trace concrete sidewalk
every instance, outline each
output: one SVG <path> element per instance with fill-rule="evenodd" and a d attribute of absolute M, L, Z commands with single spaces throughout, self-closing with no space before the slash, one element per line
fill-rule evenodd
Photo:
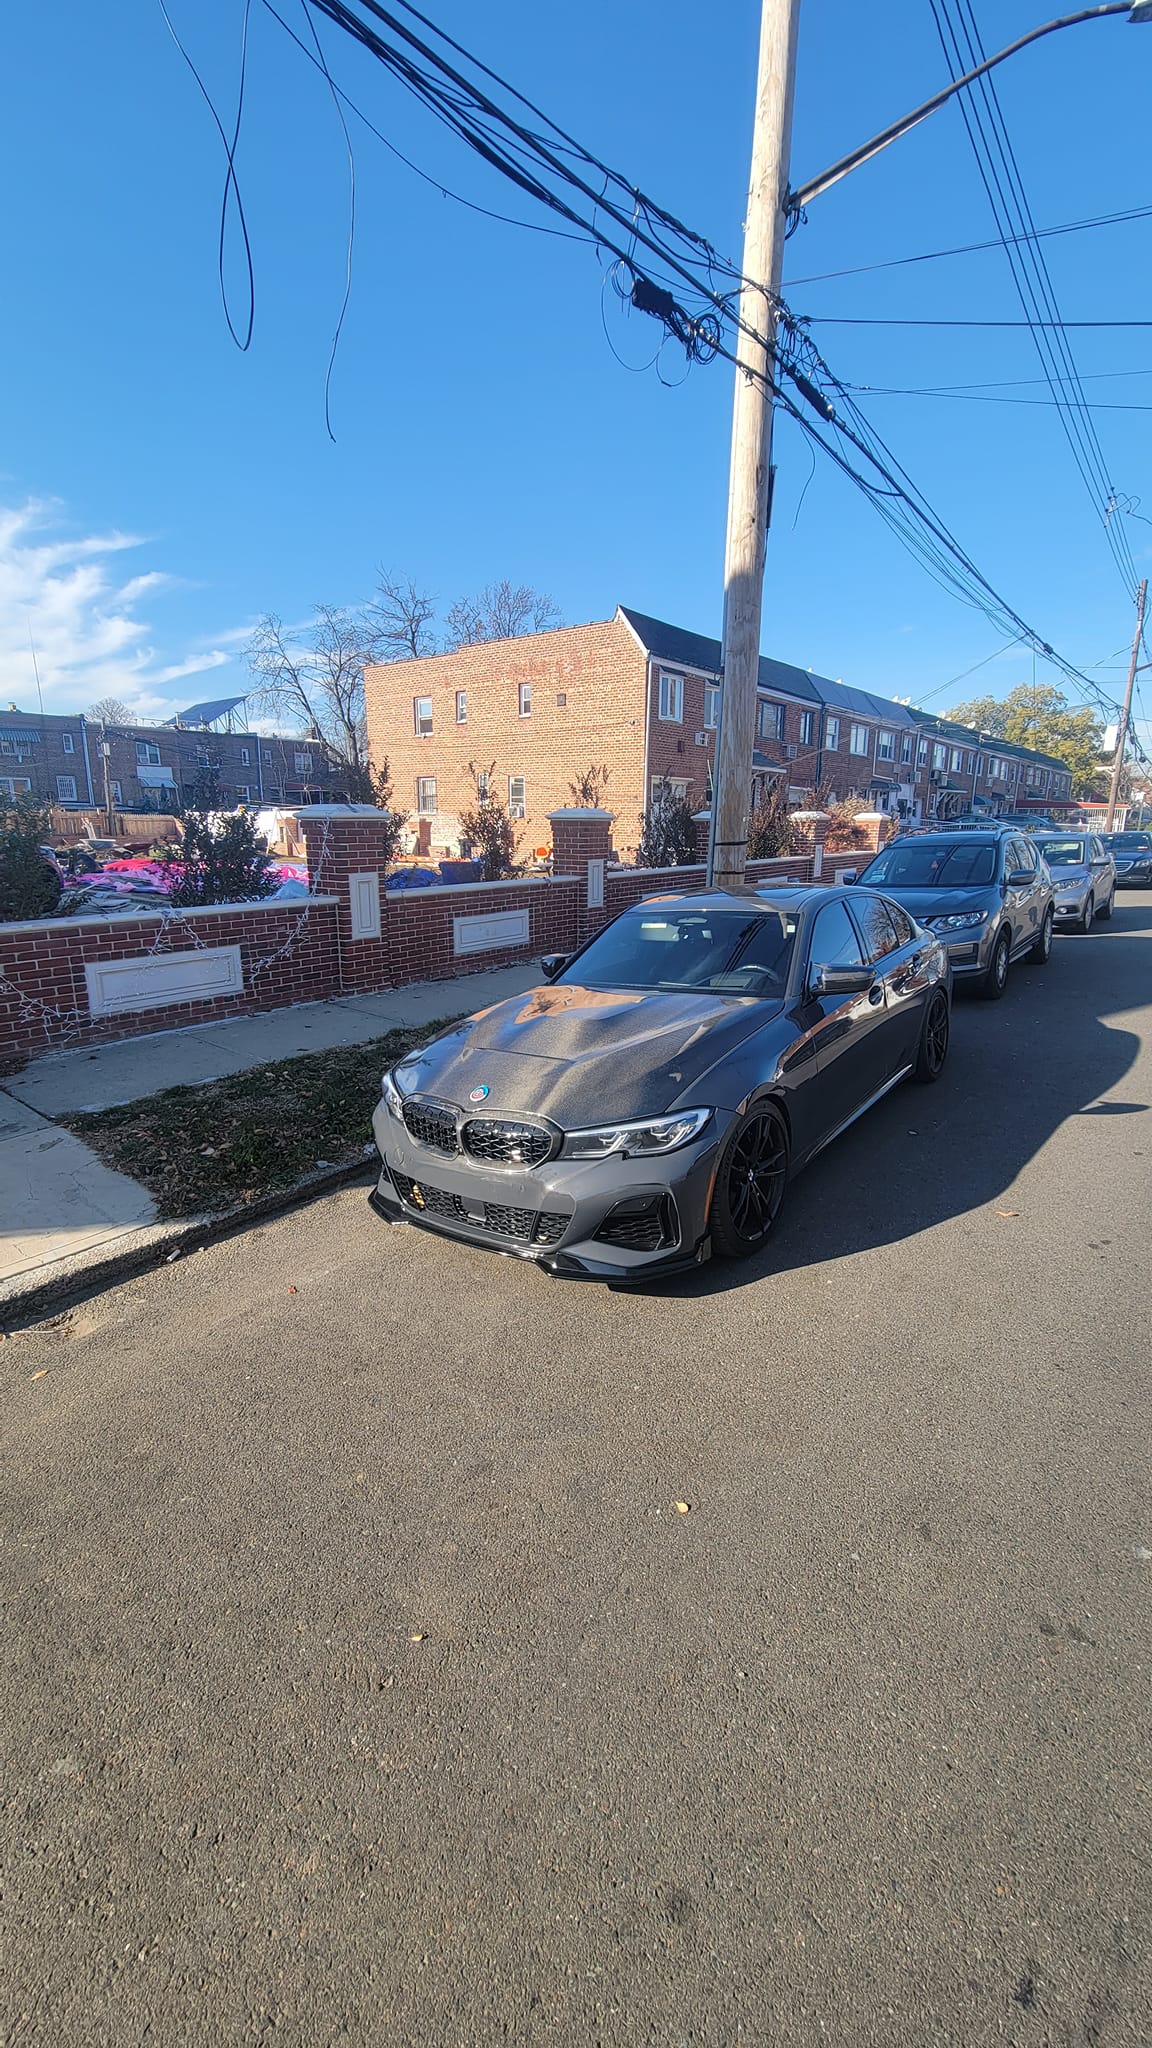
<path fill-rule="evenodd" d="M 80 1139 L 51 1121 L 57 1116 L 136 1101 L 177 1085 L 210 1086 L 216 1079 L 306 1053 L 364 1042 L 398 1028 L 431 1024 L 440 1018 L 476 1011 L 540 983 L 540 967 L 532 963 L 368 996 L 347 997 L 69 1051 L 46 1053 L 0 1084 L 0 1307 L 15 1307 L 26 1290 L 40 1294 L 55 1280 L 63 1288 L 82 1285 L 86 1271 L 105 1268 L 118 1252 L 141 1260 L 189 1227 L 157 1224 L 153 1201 L 133 1180 L 103 1165 Z"/>

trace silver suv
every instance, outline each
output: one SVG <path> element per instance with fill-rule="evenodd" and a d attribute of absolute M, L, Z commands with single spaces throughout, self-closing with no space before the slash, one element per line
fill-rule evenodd
<path fill-rule="evenodd" d="M 1038 964 L 1047 964 L 1051 951 L 1054 916 L 1054 886 L 1036 841 L 1019 832 L 989 828 L 948 832 L 946 828 L 915 831 L 892 842 L 852 879 L 895 899 L 945 942 L 955 980 L 975 983 L 980 994 L 993 1001 L 1003 995 L 1011 961 L 1026 956 Z"/>
<path fill-rule="evenodd" d="M 1080 831 L 1065 832 L 1052 831 L 1037 834 L 1034 842 L 1051 871 L 1054 887 L 1054 908 L 1057 925 L 1089 933 L 1095 920 L 1108 921 L 1112 915 L 1117 877 L 1116 859 L 1097 834 Z"/>

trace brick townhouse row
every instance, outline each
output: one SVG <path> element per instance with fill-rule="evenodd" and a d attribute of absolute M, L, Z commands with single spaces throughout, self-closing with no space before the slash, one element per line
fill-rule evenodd
<path fill-rule="evenodd" d="M 608 766 L 605 803 L 617 816 L 617 844 L 625 853 L 635 847 L 653 790 L 667 780 L 697 809 L 709 804 L 721 701 L 720 643 L 620 606 L 612 619 L 366 670 L 370 750 L 377 763 L 387 756 L 397 802 L 413 813 L 423 847 L 455 850 L 461 814 L 489 784 L 523 824 L 523 849 L 547 846 L 547 813 L 572 802 L 572 784 L 591 766 Z M 941 718 L 761 656 L 755 746 L 749 769 L 752 793 L 782 781 L 794 804 L 819 787 L 831 801 L 855 796 L 910 821 L 976 812 L 992 815 L 1071 802 L 1071 774 L 1059 760 L 992 739 Z"/>
<path fill-rule="evenodd" d="M 328 801 L 344 795 L 340 768 L 318 740 L 214 728 L 202 715 L 220 709 L 215 705 L 196 706 L 169 724 L 103 727 L 81 715 L 29 713 L 10 703 L 0 717 L 0 796 L 27 793 L 64 808 L 103 808 L 108 794 L 115 809 L 159 812 L 187 802 L 207 771 L 217 774 L 221 798 L 225 803 L 282 804 Z M 103 745 L 108 747 L 106 784 Z"/>

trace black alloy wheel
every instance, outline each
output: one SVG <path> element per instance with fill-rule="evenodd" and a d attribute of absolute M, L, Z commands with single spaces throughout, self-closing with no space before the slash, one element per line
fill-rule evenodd
<path fill-rule="evenodd" d="M 1096 913 L 1094 895 L 1089 891 L 1080 919 L 1078 921 L 1078 928 L 1082 934 L 1090 934 Z"/>
<path fill-rule="evenodd" d="M 1040 933 L 1027 957 L 1032 964 L 1047 965 L 1051 957 L 1054 920 L 1054 913 L 1050 905 L 1044 914 Z"/>
<path fill-rule="evenodd" d="M 1115 890 L 1114 885 L 1106 902 L 1099 910 L 1097 914 L 1099 922 L 1109 922 L 1113 913 Z"/>
<path fill-rule="evenodd" d="M 941 1075 L 947 1056 L 950 1038 L 950 1012 L 947 998 L 942 990 L 935 990 L 929 1000 L 923 1024 L 914 1075 L 917 1081 L 927 1084 L 935 1083 Z"/>
<path fill-rule="evenodd" d="M 724 1257 L 738 1258 L 749 1257 L 762 1247 L 776 1222 L 783 1201 L 788 1169 L 788 1139 L 783 1117 L 772 1104 L 762 1103 L 747 1112 L 729 1139 L 719 1166 L 713 1197 L 710 1226 L 714 1250 Z"/>
<path fill-rule="evenodd" d="M 1010 962 L 1011 940 L 1009 928 L 1005 926 L 1001 930 L 996 940 L 991 960 L 980 989 L 981 995 L 988 1000 L 999 1000 L 1005 993 Z"/>

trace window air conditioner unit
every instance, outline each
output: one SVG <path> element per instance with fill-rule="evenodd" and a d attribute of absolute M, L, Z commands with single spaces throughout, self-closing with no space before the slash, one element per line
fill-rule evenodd
<path fill-rule="evenodd" d="M 697 731 L 694 736 L 694 742 L 696 746 L 701 747 L 708 745 L 708 733 L 705 731 Z"/>
<path fill-rule="evenodd" d="M 784 746 L 784 755 L 786 759 L 791 760 L 797 758 L 799 749 L 797 743 L 789 743 Z"/>

